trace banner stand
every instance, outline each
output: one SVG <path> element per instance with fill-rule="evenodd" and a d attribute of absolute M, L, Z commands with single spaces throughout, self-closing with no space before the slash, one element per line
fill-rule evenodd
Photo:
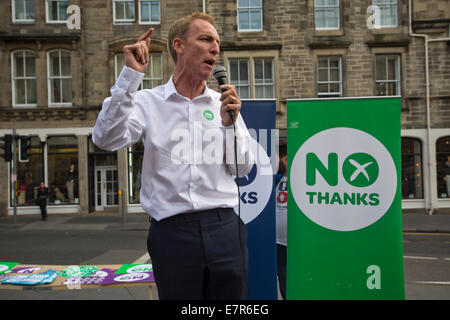
<path fill-rule="evenodd" d="M 404 284 L 401 198 L 401 150 L 400 119 L 401 97 L 352 98 L 289 100 L 287 104 L 288 146 L 288 232 L 287 271 L 287 299 L 405 299 Z"/>

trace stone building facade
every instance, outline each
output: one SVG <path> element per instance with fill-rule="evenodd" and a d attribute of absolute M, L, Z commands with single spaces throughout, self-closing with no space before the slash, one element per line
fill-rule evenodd
<path fill-rule="evenodd" d="M 8 182 L 12 167 L 0 158 L 0 215 L 12 214 L 13 190 L 17 188 L 18 214 L 39 213 L 32 200 L 40 180 L 45 181 L 51 190 L 49 213 L 87 213 L 106 210 L 119 211 L 123 204 L 128 212 L 142 211 L 139 204 L 140 170 L 143 150 L 141 144 L 112 153 L 94 147 L 90 136 L 101 106 L 123 65 L 121 53 L 123 45 L 132 43 L 150 27 L 154 27 L 151 48 L 151 65 L 141 88 L 150 88 L 168 81 L 175 68 L 166 47 L 168 29 L 175 19 L 192 12 L 204 10 L 215 18 L 221 41 L 219 62 L 228 68 L 230 81 L 238 87 L 241 97 L 248 99 L 277 99 L 277 127 L 284 138 L 286 130 L 286 103 L 288 99 L 394 95 L 402 96 L 402 186 L 403 208 L 433 213 L 450 208 L 450 196 L 446 181 L 447 171 L 445 162 L 450 154 L 450 5 L 446 0 L 387 1 L 383 0 L 276 0 L 187 0 L 6 0 L 0 2 L 0 11 L 7 13 L 0 23 L 0 135 L 11 134 L 14 128 L 19 135 L 32 136 L 32 154 L 29 160 L 18 163 L 17 185 Z M 65 12 L 70 4 L 80 7 L 81 28 L 68 29 L 67 19 L 76 17 Z M 68 182 L 71 165 L 76 169 L 73 196 Z M 217 89 L 216 81 L 210 80 L 207 85 Z M 367 8 L 372 7 L 380 18 Z M 117 190 L 123 190 L 123 196 L 118 195 Z"/>

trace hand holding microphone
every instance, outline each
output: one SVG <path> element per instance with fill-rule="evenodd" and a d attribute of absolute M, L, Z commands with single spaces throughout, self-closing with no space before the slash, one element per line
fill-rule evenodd
<path fill-rule="evenodd" d="M 237 94 L 236 89 L 233 85 L 226 84 L 226 79 L 227 71 L 223 66 L 219 66 L 213 69 L 213 75 L 217 80 L 222 93 L 220 100 L 222 102 L 220 114 L 221 114 L 222 122 L 224 126 L 228 126 L 232 125 L 235 121 L 240 111 L 241 107 L 241 102 Z"/>

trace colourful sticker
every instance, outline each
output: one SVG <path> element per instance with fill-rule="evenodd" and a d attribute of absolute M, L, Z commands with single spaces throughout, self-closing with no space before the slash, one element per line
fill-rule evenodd
<path fill-rule="evenodd" d="M 203 113 L 203 115 L 205 119 L 210 121 L 214 119 L 214 115 L 212 111 L 208 110 L 205 110 Z"/>

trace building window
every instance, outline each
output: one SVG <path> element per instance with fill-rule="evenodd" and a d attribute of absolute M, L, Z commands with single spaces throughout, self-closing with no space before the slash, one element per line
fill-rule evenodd
<path fill-rule="evenodd" d="M 422 158 L 421 143 L 418 139 L 410 138 L 401 138 L 401 158 L 402 198 L 405 199 L 423 199 L 423 190 L 422 167 Z"/>
<path fill-rule="evenodd" d="M 139 3 L 139 23 L 142 24 L 159 24 L 160 22 L 160 1 L 154 1 L 140 0 Z"/>
<path fill-rule="evenodd" d="M 275 72 L 275 59 L 272 57 L 255 57 L 251 56 L 247 58 L 231 58 L 227 60 L 228 62 L 229 78 L 230 84 L 234 85 L 238 94 L 241 99 L 276 99 Z"/>
<path fill-rule="evenodd" d="M 134 23 L 135 19 L 135 13 L 134 0 L 113 0 L 113 9 L 114 23 L 117 24 L 130 23 Z"/>
<path fill-rule="evenodd" d="M 436 145 L 436 151 L 437 173 L 437 178 L 438 198 L 450 198 L 450 136 L 446 136 L 437 140 Z"/>
<path fill-rule="evenodd" d="M 238 31 L 262 31 L 262 24 L 263 19 L 262 6 L 262 0 L 238 0 L 237 5 Z"/>
<path fill-rule="evenodd" d="M 22 106 L 27 107 L 36 106 L 36 82 L 35 59 L 35 55 L 32 51 L 24 50 L 14 52 L 11 54 L 12 66 L 12 84 L 13 106 L 17 107 Z"/>
<path fill-rule="evenodd" d="M 162 63 L 162 53 L 149 53 L 149 64 L 139 88 L 142 89 L 151 89 L 162 84 L 163 80 Z M 124 58 L 124 54 L 115 54 L 115 81 L 118 78 L 125 64 Z"/>
<path fill-rule="evenodd" d="M 274 66 L 273 59 L 261 59 L 254 59 L 254 97 L 257 99 L 271 99 L 275 98 L 275 91 L 274 70 Z"/>
<path fill-rule="evenodd" d="M 67 16 L 68 0 L 46 0 L 46 15 L 47 23 L 66 23 L 67 21 Z"/>
<path fill-rule="evenodd" d="M 340 56 L 322 56 L 318 57 L 317 72 L 317 93 L 319 97 L 337 97 L 342 96 L 342 60 Z"/>
<path fill-rule="evenodd" d="M 229 61 L 230 79 L 230 84 L 234 85 L 236 88 L 238 96 L 242 99 L 249 99 L 250 97 L 249 64 L 249 59 L 232 59 Z"/>
<path fill-rule="evenodd" d="M 33 23 L 35 19 L 34 2 L 34 0 L 13 0 L 12 7 L 12 11 L 13 23 Z"/>
<path fill-rule="evenodd" d="M 128 161 L 129 189 L 128 187 L 129 193 L 129 204 L 140 204 L 140 193 L 142 173 L 141 172 L 142 168 L 142 164 L 144 153 L 144 146 L 141 140 L 135 144 L 130 148 L 128 150 Z"/>
<path fill-rule="evenodd" d="M 373 0 L 371 4 L 378 6 L 380 9 L 380 17 L 379 26 L 382 28 L 394 28 L 398 26 L 398 16 L 397 12 L 398 10 L 397 6 L 398 6 L 397 0 Z"/>
<path fill-rule="evenodd" d="M 78 140 L 76 136 L 52 136 L 47 139 L 48 153 L 48 175 L 49 199 L 48 203 L 57 205 L 62 204 L 79 204 L 78 185 Z"/>
<path fill-rule="evenodd" d="M 17 185 L 16 185 L 18 193 L 17 202 L 18 206 L 35 206 L 37 202 L 35 202 L 38 189 L 41 181 L 44 181 L 44 161 L 42 144 L 38 136 L 33 136 L 31 139 L 31 143 L 30 156 L 26 162 L 18 161 L 17 164 Z M 13 204 L 12 193 L 14 192 L 10 192 L 11 196 L 10 203 Z M 17 153 L 19 153 L 19 144 L 17 144 Z M 11 190 L 14 188 L 14 184 L 11 184 Z"/>
<path fill-rule="evenodd" d="M 48 80 L 49 100 L 49 104 L 55 106 L 72 106 L 72 86 L 71 63 L 71 55 L 69 51 L 61 50 L 55 50 L 48 53 Z"/>
<path fill-rule="evenodd" d="M 388 96 L 399 95 L 401 94 L 400 65 L 400 55 L 376 55 L 375 80 L 376 78 L 376 96 Z"/>
<path fill-rule="evenodd" d="M 339 0 L 315 0 L 314 2 L 315 24 L 316 30 L 336 30 L 340 28 L 339 7 Z"/>

